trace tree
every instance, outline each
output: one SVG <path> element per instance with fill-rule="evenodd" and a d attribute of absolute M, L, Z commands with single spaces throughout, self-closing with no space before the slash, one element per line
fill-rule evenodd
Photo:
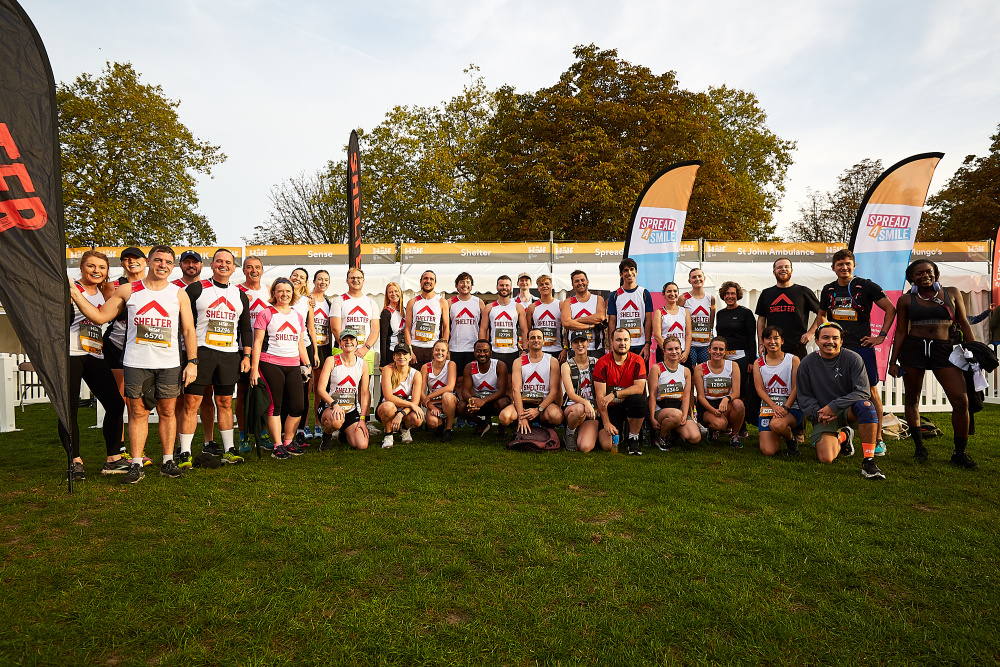
<path fill-rule="evenodd" d="M 343 160 L 327 168 L 308 175 L 304 173 L 272 187 L 270 194 L 271 209 L 266 222 L 254 228 L 254 235 L 245 241 L 250 244 L 332 244 L 347 243 L 349 227 L 346 215 L 346 192 L 343 184 L 346 178 L 346 164 Z"/>
<path fill-rule="evenodd" d="M 211 168 L 227 159 L 218 146 L 199 141 L 179 120 L 176 110 L 181 102 L 166 98 L 161 87 L 140 83 L 140 76 L 129 63 L 107 63 L 105 70 L 96 78 L 84 72 L 71 84 L 60 83 L 57 89 L 67 242 L 73 247 L 93 243 L 106 246 L 166 243 L 211 244 L 216 236 L 203 215 L 197 212 L 196 173 L 211 174 Z"/>
<path fill-rule="evenodd" d="M 884 170 L 880 159 L 866 158 L 844 171 L 838 179 L 838 187 L 833 193 L 819 194 L 809 190 L 807 195 L 808 201 L 805 205 L 799 203 L 800 219 L 791 224 L 789 232 L 789 240 L 800 242 L 848 243 L 850 238 L 857 213 L 867 191 Z"/>
<path fill-rule="evenodd" d="M 927 207 L 918 235 L 919 240 L 936 241 L 980 240 L 993 238 L 1000 223 L 1000 124 L 997 132 L 991 138 L 992 142 L 989 155 L 982 157 L 968 155 L 962 164 L 941 190 L 927 200 Z"/>

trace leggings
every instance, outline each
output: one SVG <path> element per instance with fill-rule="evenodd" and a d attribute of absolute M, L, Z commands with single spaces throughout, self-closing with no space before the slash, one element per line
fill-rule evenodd
<path fill-rule="evenodd" d="M 284 407 L 287 411 L 288 416 L 295 418 L 300 417 L 305 409 L 304 394 L 300 370 L 298 365 L 290 366 L 282 366 L 262 361 L 259 364 L 259 371 L 265 382 L 271 397 L 271 407 L 268 413 L 270 416 L 281 415 Z"/>
<path fill-rule="evenodd" d="M 80 356 L 71 356 L 69 363 L 71 433 L 69 433 L 73 458 L 80 457 L 80 435 L 77 414 L 80 402 L 81 381 L 85 381 L 92 392 L 104 408 L 103 432 L 107 456 L 114 456 L 120 452 L 125 404 L 118 390 L 114 376 L 106 361 L 88 354 Z M 60 421 L 59 430 L 61 436 L 68 434 L 64 426 Z"/>

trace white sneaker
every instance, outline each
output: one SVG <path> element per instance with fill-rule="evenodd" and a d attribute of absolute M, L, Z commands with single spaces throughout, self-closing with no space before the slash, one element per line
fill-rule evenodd
<path fill-rule="evenodd" d="M 370 436 L 376 436 L 382 433 L 382 431 L 375 422 L 367 422 L 367 428 L 369 432 Z"/>
<path fill-rule="evenodd" d="M 394 443 L 392 434 L 388 434 L 383 438 L 382 447 L 383 449 L 387 449 L 392 448 Z"/>
<path fill-rule="evenodd" d="M 413 442 L 412 434 L 411 433 L 411 429 L 403 429 L 401 432 L 401 440 L 403 444 L 408 444 Z"/>

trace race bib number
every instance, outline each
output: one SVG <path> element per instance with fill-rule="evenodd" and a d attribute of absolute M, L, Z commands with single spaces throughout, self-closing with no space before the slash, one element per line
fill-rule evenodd
<path fill-rule="evenodd" d="M 692 342 L 703 343 L 707 344 L 710 340 L 711 334 L 709 323 L 706 321 L 697 320 L 692 322 Z"/>
<path fill-rule="evenodd" d="M 206 334 L 206 344 L 224 347 L 235 347 L 235 322 L 224 320 L 209 319 Z"/>
<path fill-rule="evenodd" d="M 762 402 L 760 410 L 760 416 L 769 418 L 774 416 L 774 410 L 769 406 Z M 785 397 L 772 397 L 771 398 L 774 403 L 779 406 L 784 405 Z"/>
<path fill-rule="evenodd" d="M 362 325 L 350 325 L 344 331 L 352 333 L 355 335 L 358 346 L 363 345 L 367 337 L 366 327 Z M 431 329 L 426 339 L 420 337 L 421 323 L 417 322 L 418 340 L 427 341 L 431 340 L 433 333 L 435 327 L 430 323 L 423 323 Z"/>
<path fill-rule="evenodd" d="M 619 327 L 626 329 L 632 339 L 640 338 L 642 334 L 642 328 L 641 330 L 642 323 L 640 319 L 636 318 L 622 318 L 619 323 Z"/>
<path fill-rule="evenodd" d="M 100 326 L 93 323 L 88 320 L 83 320 L 80 325 L 79 333 L 80 339 L 80 347 L 85 351 L 92 354 L 98 355 L 102 354 L 103 346 L 102 331 Z"/>
<path fill-rule="evenodd" d="M 357 401 L 357 395 L 356 391 L 351 391 L 347 392 L 338 392 L 335 397 L 337 403 L 347 411 L 348 411 L 356 405 Z"/>
<path fill-rule="evenodd" d="M 161 327 L 142 324 L 136 324 L 136 344 L 168 348 L 171 346 L 170 327 Z"/>
<path fill-rule="evenodd" d="M 493 391 L 487 390 L 477 390 L 475 393 L 476 397 L 481 398 L 486 398 L 492 395 Z"/>
<path fill-rule="evenodd" d="M 319 345 L 326 345 L 329 341 L 329 327 L 327 322 L 321 323 L 323 324 L 314 321 L 314 327 L 317 339 L 316 343 Z"/>
<path fill-rule="evenodd" d="M 429 322 L 417 321 L 415 324 L 415 329 L 416 339 L 421 342 L 429 342 L 435 339 L 436 327 L 435 323 Z"/>
<path fill-rule="evenodd" d="M 522 402 L 525 403 L 538 404 L 543 400 L 544 396 L 542 391 L 535 389 L 526 389 L 522 391 Z"/>
<path fill-rule="evenodd" d="M 543 326 L 539 327 L 543 335 L 543 346 L 553 346 L 558 345 L 558 342 L 556 334 L 556 328 L 551 326 Z"/>
<path fill-rule="evenodd" d="M 731 394 L 731 380 L 728 378 L 711 378 L 706 381 L 706 393 L 709 398 L 722 398 Z"/>
<path fill-rule="evenodd" d="M 682 382 L 675 382 L 664 385 L 659 385 L 657 400 L 661 401 L 669 399 L 683 399 L 684 385 Z"/>
<path fill-rule="evenodd" d="M 832 311 L 833 319 L 837 321 L 848 321 L 853 322 L 858 320 L 858 315 L 856 310 L 854 309 L 852 300 L 848 297 L 835 297 L 834 306 Z"/>
<path fill-rule="evenodd" d="M 495 329 L 495 335 L 494 340 L 496 347 L 510 348 L 514 348 L 514 329 L 506 327 L 499 327 Z"/>

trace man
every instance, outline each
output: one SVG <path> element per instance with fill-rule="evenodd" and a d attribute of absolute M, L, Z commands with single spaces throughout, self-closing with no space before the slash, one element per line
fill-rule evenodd
<path fill-rule="evenodd" d="M 474 433 L 476 437 L 482 437 L 491 429 L 491 416 L 500 414 L 510 403 L 508 392 L 509 377 L 506 365 L 500 363 L 491 357 L 492 349 L 490 341 L 485 339 L 476 340 L 474 348 L 475 360 L 464 367 L 462 380 L 459 390 L 459 410 L 476 423 Z M 500 434 L 502 438 L 505 434 L 501 424 Z"/>
<path fill-rule="evenodd" d="M 619 265 L 619 269 L 622 286 L 608 297 L 607 309 L 609 329 L 624 328 L 628 331 L 633 345 L 630 351 L 640 356 L 648 365 L 652 332 L 652 316 L 653 308 L 651 295 L 648 290 L 638 285 L 636 281 L 637 273 L 637 264 L 633 258 L 626 258 Z"/>
<path fill-rule="evenodd" d="M 644 396 L 646 381 L 646 364 L 640 356 L 632 352 L 629 331 L 623 328 L 615 328 L 612 334 L 612 350 L 599 359 L 592 372 L 597 406 L 604 426 L 598 434 L 601 447 L 606 451 L 617 451 L 618 446 L 613 436 L 620 436 L 619 427 L 627 421 L 628 429 L 626 447 L 628 455 L 641 455 L 640 436 L 641 427 L 648 414 L 648 406 Z"/>
<path fill-rule="evenodd" d="M 526 308 L 526 319 L 530 326 L 540 329 L 544 335 L 543 351 L 556 357 L 560 364 L 566 359 L 566 351 L 563 347 L 563 340 L 561 318 L 561 304 L 554 299 L 552 281 L 551 277 L 542 274 L 536 281 L 539 293 L 539 299 Z"/>
<path fill-rule="evenodd" d="M 348 293 L 333 297 L 330 308 L 330 324 L 332 335 L 338 346 L 340 338 L 345 331 L 352 331 L 358 344 L 355 355 L 364 359 L 379 341 L 380 322 L 379 318 L 380 310 L 372 299 L 363 292 L 365 277 L 362 269 L 351 267 L 347 273 Z"/>
<path fill-rule="evenodd" d="M 84 315 L 95 324 L 102 324 L 112 320 L 122 312 L 127 312 L 127 327 L 124 360 L 125 391 L 129 413 L 129 434 L 132 462 L 122 482 L 134 484 L 144 479 L 142 454 L 148 432 L 148 419 L 150 412 L 143 400 L 144 392 L 154 391 L 159 420 L 158 429 L 163 449 L 163 460 L 160 475 L 178 479 L 182 474 L 173 456 L 173 443 L 176 429 L 175 406 L 182 389 L 197 378 L 198 359 L 190 352 L 197 348 L 190 301 L 185 290 L 170 284 L 169 277 L 174 266 L 175 254 L 171 248 L 162 245 L 151 248 L 148 259 L 149 274 L 145 279 L 120 286 L 100 309 L 95 308 L 75 289 L 69 290 L 74 302 Z M 189 356 L 183 368 L 178 364 L 178 336 L 183 335 Z"/>
<path fill-rule="evenodd" d="M 843 328 L 843 347 L 857 353 L 864 362 L 869 382 L 871 396 L 878 418 L 878 428 L 876 440 L 875 456 L 884 456 L 887 450 L 882 437 L 881 425 L 883 408 L 878 387 L 879 377 L 875 346 L 884 344 L 887 331 L 891 326 L 896 314 L 895 307 L 878 284 L 866 279 L 854 276 L 855 257 L 852 251 L 844 248 L 833 255 L 832 268 L 838 279 L 826 285 L 821 292 L 819 318 L 835 322 Z M 885 311 L 878 335 L 872 337 L 871 318 L 873 304 Z"/>
<path fill-rule="evenodd" d="M 811 289 L 792 283 L 792 263 L 790 259 L 782 257 L 773 262 L 773 273 L 776 279 L 776 285 L 763 290 L 758 300 L 755 312 L 757 316 L 757 341 L 759 354 L 763 355 L 765 351 L 762 333 L 766 326 L 776 326 L 781 329 L 784 342 L 782 348 L 787 353 L 792 353 L 801 359 L 806 356 L 806 344 L 813 336 L 820 321 L 818 317 L 814 319 L 812 324 L 807 330 L 809 313 L 819 313 L 820 305 Z"/>
<path fill-rule="evenodd" d="M 244 460 L 236 451 L 233 434 L 234 421 L 232 407 L 232 398 L 241 373 L 249 373 L 253 334 L 250 318 L 250 304 L 246 294 L 229 281 L 236 268 L 234 255 L 228 250 L 220 248 L 213 255 L 211 266 L 213 275 L 211 280 L 200 281 L 187 286 L 186 291 L 191 303 L 197 341 L 198 374 L 194 382 L 187 386 L 184 393 L 178 466 L 188 469 L 192 464 L 192 441 L 197 423 L 197 414 L 209 386 L 213 387 L 222 444 L 221 455 L 223 464 L 241 464 Z"/>
<path fill-rule="evenodd" d="M 455 284 L 458 294 L 450 299 L 449 305 L 450 327 L 449 347 L 451 360 L 455 361 L 458 372 L 462 373 L 466 367 L 476 359 L 474 348 L 480 336 L 481 325 L 487 311 L 487 307 L 481 298 L 473 296 L 471 292 L 474 282 L 472 276 L 467 272 L 462 272 L 456 277 Z"/>
<path fill-rule="evenodd" d="M 447 301 L 435 294 L 436 274 L 430 270 L 422 272 L 420 280 L 421 292 L 409 300 L 406 305 L 404 334 L 405 342 L 413 351 L 411 358 L 411 365 L 418 369 L 432 360 L 433 346 L 438 339 L 449 339 L 450 320 Z"/>
<path fill-rule="evenodd" d="M 520 355 L 520 349 L 527 349 L 527 322 L 524 307 L 511 299 L 512 286 L 509 276 L 503 275 L 497 279 L 496 288 L 499 299 L 488 306 L 480 326 L 479 338 L 491 340 L 493 357 L 504 363 L 512 374 L 513 367 Z"/>
<path fill-rule="evenodd" d="M 878 480 L 887 478 L 873 461 L 878 420 L 870 392 L 864 361 L 857 353 L 842 348 L 841 327 L 835 323 L 822 323 L 815 333 L 819 348 L 818 352 L 808 355 L 800 363 L 796 378 L 797 399 L 800 410 L 814 423 L 811 435 L 820 463 L 830 463 L 839 455 L 850 456 L 854 454 L 853 437 L 854 432 L 848 423 L 857 422 L 864 455 L 861 474 L 865 479 Z"/>
<path fill-rule="evenodd" d="M 568 335 L 575 331 L 585 331 L 588 336 L 588 353 L 592 356 L 599 358 L 604 355 L 602 332 L 607 321 L 605 301 L 598 295 L 589 292 L 589 283 L 586 273 L 581 270 L 576 270 L 571 273 L 571 282 L 573 286 L 573 294 L 560 304 L 562 326 Z"/>
<path fill-rule="evenodd" d="M 518 292 L 513 301 L 526 309 L 534 302 L 534 298 L 530 291 L 531 281 L 531 277 L 529 273 L 525 272 L 521 272 L 518 276 L 517 280 Z"/>
<path fill-rule="evenodd" d="M 504 427 L 516 422 L 517 432 L 522 433 L 530 432 L 532 423 L 537 422 L 543 425 L 555 427 L 563 422 L 563 413 L 560 407 L 562 393 L 558 363 L 554 357 L 542 351 L 544 335 L 540 329 L 531 329 L 527 335 L 528 351 L 514 362 L 511 382 L 513 402 L 499 414 L 499 423 Z"/>
<path fill-rule="evenodd" d="M 237 287 L 246 295 L 249 304 L 250 320 L 252 324 L 256 321 L 257 314 L 268 308 L 270 295 L 269 286 L 262 283 L 263 267 L 262 260 L 255 256 L 247 256 L 244 260 L 242 269 L 246 280 Z M 249 387 L 249 373 L 241 373 L 237 387 L 236 410 L 236 416 L 240 428 L 239 435 L 240 443 L 239 450 L 241 454 L 250 451 L 250 433 L 244 424 L 245 414 L 245 400 Z M 251 336 L 251 345 L 253 340 Z"/>
<path fill-rule="evenodd" d="M 574 354 L 561 367 L 561 377 L 565 394 L 564 412 L 566 420 L 565 443 L 567 451 L 580 451 L 585 453 L 591 451 L 596 443 L 599 424 L 597 420 L 599 414 L 595 407 L 592 373 L 596 360 L 587 354 L 587 334 L 582 331 L 574 331 L 570 336 L 570 344 Z"/>

